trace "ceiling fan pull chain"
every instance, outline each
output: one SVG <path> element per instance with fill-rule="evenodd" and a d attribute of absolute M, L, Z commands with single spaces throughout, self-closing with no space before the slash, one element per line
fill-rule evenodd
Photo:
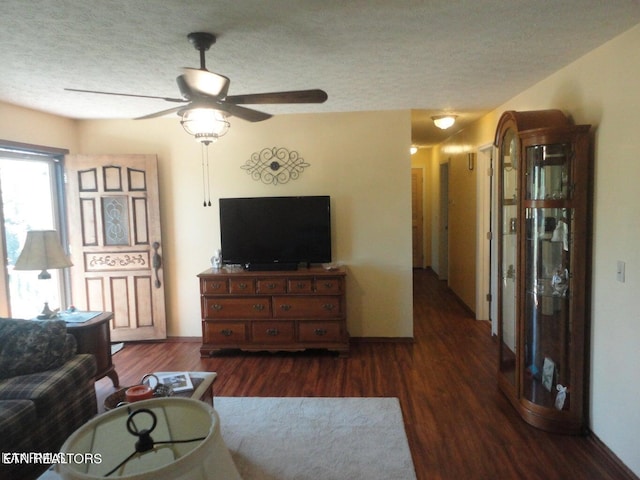
<path fill-rule="evenodd" d="M 205 146 L 201 142 L 201 151 L 202 173 L 202 180 L 203 202 L 203 206 L 205 207 L 207 206 L 206 201 L 206 197 L 205 178 L 205 166 L 204 164 L 205 160 L 204 156 L 205 154 L 204 150 Z"/>
<path fill-rule="evenodd" d="M 209 161 L 209 152 L 208 147 L 209 149 L 209 144 L 207 144 L 206 147 L 206 157 L 207 177 L 207 186 L 208 202 L 208 206 L 211 206 L 211 193 L 210 182 Z"/>

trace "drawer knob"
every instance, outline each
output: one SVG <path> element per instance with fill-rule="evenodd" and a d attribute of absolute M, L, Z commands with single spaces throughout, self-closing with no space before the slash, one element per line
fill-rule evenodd
<path fill-rule="evenodd" d="M 247 289 L 247 284 L 243 282 L 239 284 L 239 288 L 245 290 L 243 289 Z"/>
<path fill-rule="evenodd" d="M 298 282 L 296 285 L 297 288 L 300 289 L 304 289 L 305 287 L 305 283 L 301 282 Z"/>
<path fill-rule="evenodd" d="M 327 289 L 331 289 L 333 287 L 333 283 L 331 282 L 326 282 L 325 281 L 324 286 Z"/>
<path fill-rule="evenodd" d="M 264 309 L 264 305 L 262 304 L 253 304 L 253 309 L 257 311 L 263 311 Z"/>
<path fill-rule="evenodd" d="M 216 282 L 212 284 L 212 288 L 215 290 L 219 290 L 221 288 L 221 284 L 217 282 Z"/>
<path fill-rule="evenodd" d="M 270 336 L 275 336 L 279 335 L 279 330 L 276 328 L 270 328 L 266 330 L 266 333 Z"/>
<path fill-rule="evenodd" d="M 327 303 L 323 304 L 323 309 L 328 311 L 332 311 L 335 307 L 335 305 L 330 303 Z"/>
<path fill-rule="evenodd" d="M 220 304 L 213 304 L 211 308 L 216 311 L 221 311 L 223 308 L 224 307 Z"/>
<path fill-rule="evenodd" d="M 327 329 L 317 328 L 314 330 L 314 334 L 318 336 L 323 336 L 327 334 Z"/>
<path fill-rule="evenodd" d="M 276 283 L 271 282 L 267 284 L 268 289 L 272 289 L 271 290 L 275 289 L 277 285 L 276 284 Z"/>
<path fill-rule="evenodd" d="M 292 309 L 291 305 L 287 304 L 283 304 L 282 303 L 281 308 L 284 311 L 288 311 Z"/>
<path fill-rule="evenodd" d="M 228 337 L 233 335 L 233 330 L 229 329 L 224 329 L 219 332 L 223 335 L 223 336 Z"/>

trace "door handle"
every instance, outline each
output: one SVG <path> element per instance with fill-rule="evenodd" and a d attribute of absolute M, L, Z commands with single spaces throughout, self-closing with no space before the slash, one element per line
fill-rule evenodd
<path fill-rule="evenodd" d="M 154 251 L 152 262 L 153 267 L 155 274 L 155 288 L 161 288 L 161 283 L 159 279 L 159 270 L 162 265 L 162 259 L 158 251 L 160 245 L 157 241 L 152 244 Z"/>

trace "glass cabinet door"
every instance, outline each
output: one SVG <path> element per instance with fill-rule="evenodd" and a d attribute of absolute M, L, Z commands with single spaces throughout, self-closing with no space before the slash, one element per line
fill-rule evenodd
<path fill-rule="evenodd" d="M 522 397 L 538 405 L 559 410 L 567 409 L 569 405 L 571 329 L 572 267 L 572 239 L 574 212 L 570 205 L 570 175 L 571 145 L 560 144 L 556 145 L 536 145 L 525 148 L 525 185 L 524 280 L 524 315 L 523 322 L 524 334 L 522 374 Z"/>
<path fill-rule="evenodd" d="M 500 241 L 500 307 L 499 314 L 500 362 L 500 371 L 504 379 L 515 388 L 516 382 L 517 324 L 517 284 L 516 280 L 518 267 L 517 262 L 518 245 L 517 240 L 518 216 L 518 182 L 519 154 L 519 143 L 516 133 L 513 129 L 508 129 L 502 140 L 500 154 L 500 164 L 501 180 L 500 184 L 501 220 L 499 227 Z"/>

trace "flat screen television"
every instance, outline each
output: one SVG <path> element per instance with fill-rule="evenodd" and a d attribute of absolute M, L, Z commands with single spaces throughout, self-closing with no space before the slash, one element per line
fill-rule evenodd
<path fill-rule="evenodd" d="M 281 197 L 223 198 L 219 199 L 222 263 L 227 264 L 240 264 L 251 270 L 295 269 L 300 263 L 331 263 L 331 233 L 330 196 L 291 196 Z"/>

